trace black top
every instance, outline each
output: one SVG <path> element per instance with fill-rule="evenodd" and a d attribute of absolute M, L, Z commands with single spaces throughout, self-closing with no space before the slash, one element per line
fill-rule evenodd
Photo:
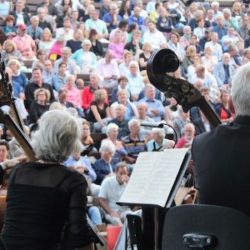
<path fill-rule="evenodd" d="M 2 234 L 4 240 L 7 246 L 8 250 L 55 250 L 60 242 L 64 225 L 68 224 L 66 238 L 68 243 L 62 244 L 72 247 L 82 247 L 91 244 L 93 236 L 86 220 L 87 188 L 86 180 L 79 173 L 71 171 L 63 166 L 55 164 L 44 164 L 36 162 L 31 162 L 16 167 L 11 174 L 7 198 L 7 206 Z"/>
<path fill-rule="evenodd" d="M 55 101 L 55 99 L 53 89 L 51 85 L 46 83 L 43 83 L 41 87 L 40 87 L 34 82 L 29 82 L 27 86 L 26 84 L 25 91 L 25 98 L 26 96 L 25 102 L 25 106 L 29 111 L 30 106 L 34 100 L 34 94 L 35 90 L 40 89 L 38 88 L 44 88 L 48 90 L 49 90 L 50 94 L 50 98 L 49 102 L 51 102 Z"/>
<path fill-rule="evenodd" d="M 109 106 L 105 103 L 104 102 L 104 106 L 102 110 L 97 104 L 96 101 L 93 101 L 90 106 L 91 107 L 92 106 L 96 106 L 97 108 L 97 110 L 101 118 L 102 119 L 106 118 L 106 110 L 108 107 Z M 96 120 L 94 115 L 91 109 L 92 108 L 90 108 L 88 117 L 88 121 L 91 122 L 97 122 L 97 120 Z"/>
<path fill-rule="evenodd" d="M 36 123 L 42 115 L 44 113 L 49 110 L 50 104 L 48 104 L 42 105 L 38 103 L 35 101 L 34 100 L 30 107 L 29 114 L 29 123 Z"/>
<path fill-rule="evenodd" d="M 238 116 L 232 124 L 228 125 L 220 125 L 210 132 L 201 134 L 195 138 L 192 148 L 192 156 L 194 161 L 195 177 L 195 185 L 199 191 L 199 202 L 203 204 L 219 205 L 234 208 L 242 211 L 250 216 L 250 174 L 249 159 L 250 137 L 250 116 Z"/>
<path fill-rule="evenodd" d="M 77 50 L 82 48 L 82 41 L 78 41 L 73 39 L 69 40 L 68 40 L 66 44 L 67 47 L 71 48 L 71 52 L 73 53 L 77 51 Z"/>

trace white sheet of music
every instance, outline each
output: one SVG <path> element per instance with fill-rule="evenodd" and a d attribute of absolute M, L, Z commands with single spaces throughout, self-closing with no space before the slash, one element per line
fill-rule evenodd
<path fill-rule="evenodd" d="M 158 205 L 164 207 L 167 201 L 169 195 L 173 186 L 188 149 L 171 149 L 161 152 L 146 152 L 140 153 L 127 186 L 124 192 L 119 201 L 119 202 L 124 203 L 128 203 L 140 205 Z"/>

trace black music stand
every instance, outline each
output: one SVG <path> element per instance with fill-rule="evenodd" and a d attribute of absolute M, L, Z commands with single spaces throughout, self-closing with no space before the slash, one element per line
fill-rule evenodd
<path fill-rule="evenodd" d="M 142 207 L 143 211 L 143 223 L 144 227 L 142 237 L 142 241 L 141 245 L 143 250 L 158 250 L 160 246 L 160 241 L 161 237 L 163 217 L 167 209 L 168 209 L 173 205 L 176 194 L 181 184 L 184 175 L 188 167 L 191 156 L 190 152 L 186 151 L 182 159 L 182 164 L 176 167 L 177 174 L 173 182 L 173 186 L 171 183 L 171 190 L 167 193 L 163 194 L 164 205 L 160 205 L 156 203 L 152 200 L 151 204 L 146 202 L 142 200 L 145 199 L 145 195 L 148 196 L 152 195 L 152 192 L 159 192 L 159 190 L 154 190 L 150 193 L 146 193 L 143 198 L 137 193 L 135 194 L 134 190 L 134 186 L 138 187 L 138 183 L 137 176 L 144 171 L 143 166 L 143 162 L 151 158 L 154 160 L 155 156 L 161 158 L 162 153 L 163 159 L 167 159 L 166 155 L 163 154 L 168 154 L 170 160 L 172 156 L 176 158 L 175 154 L 179 149 L 172 149 L 165 152 L 160 152 L 142 153 L 140 154 L 130 180 L 127 187 L 118 203 L 120 205 L 129 205 L 138 206 Z M 158 184 L 164 186 L 165 182 L 162 171 L 167 171 L 168 162 L 166 162 L 166 167 L 164 163 L 165 169 L 160 167 L 160 172 L 156 171 L 156 175 L 152 176 L 152 178 L 158 178 L 155 180 L 160 180 Z M 139 189 L 144 189 L 144 185 L 149 181 L 146 177 L 140 185 Z M 153 163 L 155 164 L 150 167 L 154 168 L 157 168 L 157 162 Z M 145 157 L 145 159 L 141 163 L 140 159 Z M 147 170 L 150 166 L 144 166 Z M 142 199 L 139 201 L 135 199 Z M 136 242 L 139 242 L 138 238 Z M 158 175 L 162 174 L 162 176 Z"/>

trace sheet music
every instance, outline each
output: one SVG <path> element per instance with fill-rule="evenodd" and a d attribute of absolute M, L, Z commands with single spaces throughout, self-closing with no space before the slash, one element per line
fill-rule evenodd
<path fill-rule="evenodd" d="M 129 203 L 141 205 L 158 205 L 164 207 L 167 201 L 169 195 L 173 186 L 188 149 L 171 149 L 161 152 L 146 152 L 140 153 L 127 186 L 122 196 L 119 201 L 119 203 Z"/>

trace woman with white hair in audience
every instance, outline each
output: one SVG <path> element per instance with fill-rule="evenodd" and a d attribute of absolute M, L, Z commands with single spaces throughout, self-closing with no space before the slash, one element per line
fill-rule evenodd
<path fill-rule="evenodd" d="M 84 40 L 82 43 L 82 48 L 76 51 L 71 57 L 77 64 L 80 68 L 80 72 L 86 74 L 88 74 L 96 68 L 97 60 L 97 58 L 95 54 L 91 51 L 90 50 L 92 45 L 90 40 L 88 39 L 84 39 Z"/>
<path fill-rule="evenodd" d="M 104 141 L 107 140 L 111 141 L 114 145 L 116 150 L 115 149 L 115 153 L 112 158 L 112 166 L 116 166 L 116 164 L 124 159 L 124 155 L 125 157 L 127 155 L 127 151 L 125 149 L 121 140 L 118 140 L 119 127 L 115 123 L 111 123 L 107 125 L 106 131 L 107 139 L 104 139 Z"/>
<path fill-rule="evenodd" d="M 55 249 L 60 245 L 74 249 L 89 250 L 93 250 L 93 235 L 88 225 L 86 216 L 87 206 L 87 183 L 83 176 L 75 171 L 71 171 L 64 166 L 62 164 L 73 151 L 81 149 L 82 145 L 80 141 L 81 135 L 81 125 L 78 120 L 68 113 L 61 110 L 53 110 L 45 113 L 42 117 L 39 123 L 39 130 L 33 134 L 32 144 L 37 160 L 17 166 L 12 172 L 9 183 L 7 199 L 7 207 L 5 215 L 5 220 L 2 232 L 2 236 L 8 249 L 30 250 L 33 249 Z M 65 224 L 68 225 L 67 230 L 67 236 L 62 243 L 62 234 Z"/>
<path fill-rule="evenodd" d="M 164 129 L 162 128 L 153 128 L 152 131 L 152 139 L 146 144 L 147 150 L 148 151 L 164 151 L 162 150 L 173 148 L 175 143 L 174 142 L 173 140 L 169 140 L 165 138 L 166 134 Z"/>
<path fill-rule="evenodd" d="M 103 140 L 100 147 L 99 151 L 101 155 L 101 158 L 96 161 L 93 165 L 93 169 L 95 170 L 97 176 L 95 182 L 97 184 L 101 184 L 104 179 L 105 178 L 114 174 L 115 165 L 114 167 L 112 164 L 112 159 L 115 153 L 116 149 L 114 143 L 109 140 Z"/>

